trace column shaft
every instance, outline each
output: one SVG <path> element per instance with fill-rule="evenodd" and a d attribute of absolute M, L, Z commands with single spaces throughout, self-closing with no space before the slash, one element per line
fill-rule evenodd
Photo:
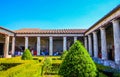
<path fill-rule="evenodd" d="M 84 44 L 86 49 L 88 50 L 87 45 L 87 37 L 84 37 Z"/>
<path fill-rule="evenodd" d="M 114 38 L 114 42 L 115 56 L 115 61 L 118 65 L 120 62 L 120 28 L 119 21 L 118 20 L 114 20 L 112 21 L 113 25 L 113 30 Z"/>
<path fill-rule="evenodd" d="M 53 37 L 49 37 L 49 55 L 52 55 L 53 53 Z"/>
<path fill-rule="evenodd" d="M 28 37 L 25 37 L 25 49 L 28 49 Z"/>
<path fill-rule="evenodd" d="M 6 34 L 5 39 L 4 52 L 4 56 L 5 58 L 9 57 L 9 53 L 8 55 L 9 49 L 9 36 L 7 35 Z"/>
<path fill-rule="evenodd" d="M 97 33 L 95 32 L 93 32 L 93 37 L 94 49 L 94 57 L 96 57 L 97 59 L 98 55 L 98 42 Z"/>
<path fill-rule="evenodd" d="M 106 35 L 105 28 L 100 28 L 101 36 L 101 49 L 102 55 L 102 59 L 106 60 L 107 58 L 107 48 L 106 39 Z"/>
<path fill-rule="evenodd" d="M 74 36 L 74 42 L 78 41 L 77 40 L 77 36 Z"/>
<path fill-rule="evenodd" d="M 13 35 L 12 40 L 12 55 L 14 55 L 15 49 L 15 37 Z"/>
<path fill-rule="evenodd" d="M 67 49 L 67 41 L 66 37 L 63 37 L 63 51 L 66 51 Z"/>
<path fill-rule="evenodd" d="M 37 55 L 40 55 L 40 45 L 41 41 L 40 43 L 40 37 L 37 37 Z"/>
<path fill-rule="evenodd" d="M 91 57 L 92 55 L 92 42 L 91 35 L 88 35 L 89 45 L 89 51 Z"/>

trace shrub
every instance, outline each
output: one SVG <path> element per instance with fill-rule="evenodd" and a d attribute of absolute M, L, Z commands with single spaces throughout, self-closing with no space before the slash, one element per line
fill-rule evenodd
<path fill-rule="evenodd" d="M 5 66 L 1 65 L 0 66 L 0 71 L 4 70 Z"/>
<path fill-rule="evenodd" d="M 97 77 L 108 77 L 108 76 L 100 72 L 99 72 Z"/>
<path fill-rule="evenodd" d="M 22 59 L 23 60 L 32 60 L 33 58 L 31 53 L 29 49 L 27 49 L 23 52 Z"/>
<path fill-rule="evenodd" d="M 102 65 L 102 64 L 95 63 L 98 70 L 98 71 L 102 72 L 105 71 L 109 71 L 110 70 L 111 71 L 115 69 L 110 68 L 112 67 Z"/>
<path fill-rule="evenodd" d="M 6 70 L 10 68 L 14 67 L 22 63 L 1 63 L 0 66 L 0 70 L 3 70 L 1 71 L 5 70 L 4 71 Z"/>
<path fill-rule="evenodd" d="M 64 51 L 61 56 L 61 59 L 64 59 L 68 52 L 69 51 Z"/>
<path fill-rule="evenodd" d="M 114 71 L 113 76 L 114 77 L 120 77 L 120 71 Z"/>
<path fill-rule="evenodd" d="M 22 60 L 26 62 L 24 63 L 23 63 L 8 69 L 4 71 L 5 70 L 0 71 L 0 77 L 42 77 L 40 76 L 41 70 L 41 65 L 38 61 L 30 60 Z"/>
<path fill-rule="evenodd" d="M 47 58 L 45 58 L 42 68 L 42 76 L 44 73 L 47 74 L 51 71 L 52 63 L 51 59 Z"/>
<path fill-rule="evenodd" d="M 92 59 L 85 48 L 82 44 L 83 43 L 81 43 L 78 41 L 76 41 L 70 48 L 68 53 L 62 63 L 61 63 L 59 71 L 59 75 L 63 76 L 64 77 L 94 77 L 96 76 L 96 72 L 97 70 L 95 65 Z"/>

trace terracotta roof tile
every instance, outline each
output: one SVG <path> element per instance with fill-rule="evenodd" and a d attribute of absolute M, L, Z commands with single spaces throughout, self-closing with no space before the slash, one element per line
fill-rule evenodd
<path fill-rule="evenodd" d="M 76 33 L 74 34 L 83 33 L 87 30 L 85 29 L 51 29 L 43 30 L 36 28 L 23 28 L 25 29 L 16 30 L 13 32 L 22 34 L 27 33 L 31 33 L 29 34 L 34 33 L 47 34 L 62 34 L 66 33 L 67 34 L 71 34 Z"/>

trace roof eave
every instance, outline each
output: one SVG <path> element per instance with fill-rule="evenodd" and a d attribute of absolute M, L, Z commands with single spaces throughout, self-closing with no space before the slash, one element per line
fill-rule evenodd
<path fill-rule="evenodd" d="M 99 20 L 89 28 L 84 32 L 86 33 L 91 29 L 94 27 L 103 20 L 112 14 L 120 8 L 120 4 L 112 10 Z"/>

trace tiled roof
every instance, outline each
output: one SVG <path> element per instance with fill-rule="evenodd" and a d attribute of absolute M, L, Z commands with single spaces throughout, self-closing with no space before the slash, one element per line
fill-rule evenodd
<path fill-rule="evenodd" d="M 8 31 L 12 33 L 14 33 L 14 31 L 12 31 L 1 26 L 0 25 L 0 29 L 2 29 Z"/>
<path fill-rule="evenodd" d="M 85 29 L 53 29 L 43 30 L 36 28 L 23 28 L 25 29 L 16 30 L 13 32 L 22 34 L 27 33 L 32 34 L 30 33 L 35 33 L 38 34 L 36 33 L 45 34 L 76 34 L 83 33 L 87 30 Z"/>

